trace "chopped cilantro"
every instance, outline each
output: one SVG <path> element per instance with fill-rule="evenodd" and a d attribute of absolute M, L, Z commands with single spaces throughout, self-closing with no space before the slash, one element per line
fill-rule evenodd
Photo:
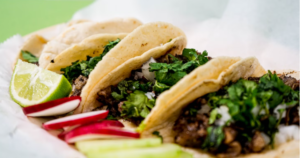
<path fill-rule="evenodd" d="M 117 118 L 109 114 L 106 119 L 107 120 L 117 120 Z"/>
<path fill-rule="evenodd" d="M 210 150 L 214 150 L 218 148 L 221 144 L 225 137 L 223 130 L 223 127 L 221 126 L 211 126 L 207 128 L 207 135 L 202 145 L 202 148 L 206 150 L 208 149 Z"/>
<path fill-rule="evenodd" d="M 158 137 L 163 141 L 163 138 L 158 131 L 154 131 L 152 134 Z"/>
<path fill-rule="evenodd" d="M 195 116 L 196 116 L 198 110 L 194 108 L 190 108 L 189 111 L 190 115 Z"/>
<path fill-rule="evenodd" d="M 153 89 L 156 93 L 161 93 L 166 90 L 170 88 L 171 87 L 162 83 L 160 83 L 156 81 L 154 86 Z"/>
<path fill-rule="evenodd" d="M 109 42 L 104 48 L 104 49 L 101 55 L 99 56 L 93 57 L 87 56 L 87 59 L 82 61 L 76 61 L 72 63 L 73 64 L 69 66 L 60 70 L 64 72 L 64 74 L 63 75 L 71 82 L 79 76 L 82 75 L 87 77 L 95 67 L 99 61 L 101 61 L 106 54 L 115 46 L 120 42 L 120 39 L 117 39 L 117 40 Z"/>
<path fill-rule="evenodd" d="M 285 85 L 283 81 L 275 74 L 273 74 L 269 71 L 267 74 L 261 77 L 258 83 L 242 79 L 238 80 L 236 83 L 232 83 L 226 86 L 222 89 L 217 92 L 209 94 L 205 96 L 208 100 L 208 104 L 214 109 L 210 112 L 209 124 L 214 124 L 217 116 L 216 108 L 222 105 L 226 105 L 229 109 L 229 113 L 231 116 L 235 125 L 241 128 L 240 135 L 246 138 L 251 138 L 251 131 L 255 131 L 257 130 L 266 133 L 271 139 L 270 145 L 273 145 L 275 133 L 278 131 L 278 126 L 282 118 L 282 114 L 285 109 L 278 110 L 281 117 L 277 120 L 274 113 L 274 109 L 279 105 L 284 104 L 288 106 L 291 106 L 299 104 L 299 91 L 292 90 L 289 86 Z M 259 108 L 258 114 L 251 111 L 255 108 Z"/>
<path fill-rule="evenodd" d="M 21 54 L 23 59 L 30 63 L 35 63 L 39 61 L 39 58 L 38 58 L 29 52 L 27 51 L 21 50 Z"/>
<path fill-rule="evenodd" d="M 149 63 L 150 67 L 149 71 L 151 72 L 155 72 L 156 81 L 167 86 L 172 86 L 176 84 L 177 82 L 189 73 L 199 66 L 205 64 L 208 60 L 207 56 L 207 52 L 205 50 L 202 54 L 198 54 L 195 49 L 184 49 L 183 52 L 182 56 L 187 59 L 187 63 L 186 61 L 185 63 L 177 58 L 170 54 L 168 55 L 171 57 L 172 63 Z"/>
<path fill-rule="evenodd" d="M 142 117 L 144 118 L 151 112 L 148 110 L 154 108 L 155 102 L 154 100 L 149 100 L 145 94 L 144 92 L 137 90 L 132 93 L 130 93 L 123 105 L 122 108 L 121 116 L 130 117 Z"/>

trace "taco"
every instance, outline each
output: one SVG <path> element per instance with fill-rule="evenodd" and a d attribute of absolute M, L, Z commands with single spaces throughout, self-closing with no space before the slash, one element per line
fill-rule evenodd
<path fill-rule="evenodd" d="M 73 45 L 79 43 L 88 37 L 92 35 L 106 33 L 112 34 L 121 33 L 129 33 L 142 24 L 141 22 L 136 19 L 131 18 L 123 19 L 118 18 L 116 19 L 115 19 L 103 22 L 76 22 L 75 24 L 71 24 L 66 30 L 52 40 L 48 42 L 43 50 L 39 59 L 39 66 L 43 68 L 46 68 L 55 57 L 62 52 Z"/>
<path fill-rule="evenodd" d="M 193 76 L 191 75 L 182 80 L 168 91 L 162 94 L 157 100 L 157 104 L 148 116 L 140 126 L 139 129 L 144 137 L 153 137 L 153 134 L 158 134 L 162 137 L 164 142 L 169 142 L 176 143 L 184 147 L 196 157 L 299 157 L 299 106 L 299 78 L 299 74 L 297 79 L 290 77 L 285 74 L 279 75 L 269 72 L 265 74 L 264 70 L 254 58 L 247 58 L 237 62 L 230 66 L 224 66 L 218 71 L 216 66 L 213 65 L 213 60 L 206 65 L 198 69 L 198 73 Z M 199 78 L 198 82 L 190 88 L 186 88 L 192 80 L 196 79 L 199 74 L 208 74 L 205 79 Z M 178 92 L 180 89 L 188 89 L 183 93 Z M 208 66 L 211 67 L 209 71 Z"/>
<path fill-rule="evenodd" d="M 184 36 L 172 39 L 167 43 L 149 50 L 141 55 L 130 59 L 104 77 L 91 89 L 84 88 L 83 90 L 89 90 L 89 96 L 83 98 L 82 105 L 82 112 L 107 109 L 111 112 L 109 118 L 121 120 L 128 125 L 131 124 L 131 127 L 143 126 L 142 121 L 146 118 L 145 122 L 150 118 L 158 122 L 162 121 L 162 116 L 153 118 L 153 111 L 157 111 L 157 107 L 162 107 L 170 104 L 169 103 L 177 104 L 178 106 L 182 104 L 178 98 L 192 88 L 201 80 L 216 78 L 221 72 L 226 70 L 231 66 L 240 62 L 241 58 L 229 57 L 220 57 L 211 60 L 206 51 L 198 52 L 194 49 L 189 49 L 185 48 L 186 40 Z M 265 72 L 259 64 L 256 58 L 250 58 L 245 62 L 244 71 L 236 76 L 247 77 L 253 75 L 261 74 L 261 71 Z M 176 89 L 172 88 L 173 86 L 178 84 L 182 86 Z M 163 97 L 165 93 L 169 93 L 170 97 Z M 165 115 L 159 112 L 160 115 Z M 92 76 L 93 71 L 90 76 Z"/>
<path fill-rule="evenodd" d="M 95 69 L 90 73 L 88 81 L 84 87 L 81 94 L 82 101 L 78 109 L 76 109 L 75 113 L 79 113 L 91 111 L 100 106 L 102 104 L 96 100 L 98 91 L 102 88 L 102 85 L 107 85 L 107 80 L 103 81 L 104 77 L 107 79 L 118 75 L 120 73 L 113 73 L 116 68 L 120 68 L 122 64 L 135 57 L 141 56 L 149 51 L 154 51 L 160 49 L 166 45 L 171 48 L 177 40 L 175 41 L 171 40 L 180 37 L 180 42 L 182 47 L 175 49 L 182 49 L 186 45 L 185 34 L 178 28 L 168 23 L 160 22 L 151 23 L 145 24 L 139 27 L 131 33 L 127 35 L 124 39 L 105 56 L 102 61 L 98 63 Z M 132 64 L 127 67 L 131 68 Z M 151 59 L 149 57 L 147 60 Z"/>
<path fill-rule="evenodd" d="M 13 64 L 14 66 L 18 59 L 20 59 L 24 61 L 36 64 L 38 64 L 38 58 L 40 57 L 45 45 L 51 40 L 55 38 L 63 29 L 77 24 L 86 22 L 90 22 L 91 21 L 80 19 L 82 20 L 72 20 L 65 24 L 60 24 L 49 27 L 32 33 L 25 36 L 23 45 L 21 47 L 20 51 L 17 56 L 16 60 Z"/>

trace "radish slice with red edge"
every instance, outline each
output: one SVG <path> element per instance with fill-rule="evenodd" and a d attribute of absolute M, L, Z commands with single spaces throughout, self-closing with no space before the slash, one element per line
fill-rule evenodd
<path fill-rule="evenodd" d="M 97 128 L 106 127 L 116 127 L 123 128 L 124 126 L 121 122 L 113 120 L 103 120 L 103 121 L 90 124 L 86 125 L 83 126 L 96 126 Z M 66 131 L 64 131 L 58 135 L 58 139 L 59 138 L 63 140 L 64 140 L 66 134 L 75 129 L 82 127 L 81 125 L 80 127 L 76 127 Z"/>
<path fill-rule="evenodd" d="M 43 116 L 52 116 L 64 114 L 74 110 L 78 107 L 81 101 L 81 97 L 77 96 L 73 97 L 69 97 L 55 100 L 43 103 L 25 107 L 23 109 L 24 114 L 28 116 L 38 117 Z"/>
<path fill-rule="evenodd" d="M 65 135 L 65 139 L 67 143 L 73 143 L 78 141 L 94 139 L 104 139 L 123 138 L 140 138 L 140 134 L 136 132 L 131 131 L 124 129 L 115 127 L 111 127 L 103 126 L 96 124 L 89 124 L 91 125 L 82 126 L 75 129 L 69 132 Z"/>
<path fill-rule="evenodd" d="M 102 111 L 96 111 L 85 113 L 73 115 L 57 119 L 49 121 L 43 124 L 43 128 L 47 130 L 56 129 L 60 129 L 64 127 L 77 125 L 81 125 L 93 122 L 96 122 L 101 119 L 105 119 L 107 116 L 109 111 L 105 110 L 100 110 Z"/>

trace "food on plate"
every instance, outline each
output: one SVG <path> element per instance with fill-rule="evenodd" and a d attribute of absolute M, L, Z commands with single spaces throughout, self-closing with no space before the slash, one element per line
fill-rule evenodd
<path fill-rule="evenodd" d="M 47 122 L 42 125 L 45 130 L 64 130 L 57 136 L 69 144 L 75 143 L 78 150 L 84 153 L 88 158 L 103 157 L 168 157 L 174 158 L 212 156 L 220 157 L 265 156 L 281 156 L 288 151 L 287 156 L 299 155 L 299 118 L 299 81 L 299 76 L 295 78 L 274 72 L 266 72 L 255 57 L 242 58 L 236 57 L 210 57 L 205 50 L 200 52 L 190 48 L 186 48 L 187 40 L 183 31 L 169 23 L 161 22 L 155 22 L 144 24 L 135 19 L 116 19 L 104 22 L 76 21 L 68 26 L 66 30 L 49 42 L 37 34 L 32 34 L 25 43 L 20 52 L 19 59 L 14 70 L 10 86 L 10 94 L 13 100 L 22 106 L 25 114 L 32 117 L 45 116 L 54 116 L 59 118 Z"/>
<path fill-rule="evenodd" d="M 183 104 L 177 101 L 177 105 L 167 104 L 164 106 L 156 106 L 155 109 L 144 122 L 142 136 L 149 137 L 153 131 L 159 132 L 165 142 L 173 142 L 188 148 L 197 156 L 204 156 L 208 153 L 218 157 L 231 157 L 275 155 L 280 155 L 282 151 L 289 150 L 289 156 L 294 156 L 299 155 L 299 146 L 295 148 L 295 142 L 299 142 L 299 101 L 299 80 L 287 75 L 276 76 L 278 74 L 269 72 L 263 75 L 255 75 L 256 77 L 250 74 L 240 76 L 243 72 L 250 73 L 248 67 L 253 65 L 242 60 L 220 74 L 217 78 L 204 80 L 193 87 L 182 100 Z M 175 94 L 167 93 L 161 94 L 165 98 Z M 181 88 L 178 83 L 175 88 Z M 160 118 L 159 120 L 154 120 L 153 117 Z"/>
<path fill-rule="evenodd" d="M 180 146 L 173 144 L 163 144 L 163 145 L 156 147 L 142 148 L 138 148 L 122 150 L 118 150 L 114 152 L 91 152 L 86 154 L 88 158 L 136 158 L 145 158 L 143 157 L 150 158 L 191 158 L 194 156 L 193 155 L 186 152 L 181 149 Z"/>
<path fill-rule="evenodd" d="M 76 148 L 80 151 L 85 154 L 95 152 L 100 152 L 98 153 L 119 150 L 130 149 L 134 148 L 153 147 L 158 146 L 162 144 L 162 140 L 159 138 L 146 138 L 144 139 L 127 139 L 103 140 L 94 140 L 80 141 L 76 142 Z"/>
<path fill-rule="evenodd" d="M 53 129 L 59 129 L 70 126 L 87 124 L 88 123 L 95 122 L 101 119 L 105 119 L 107 117 L 108 113 L 108 111 L 103 110 L 101 111 L 97 111 L 86 113 L 79 114 L 73 115 L 68 116 L 49 121 L 43 124 L 43 128 L 48 130 Z"/>
<path fill-rule="evenodd" d="M 113 48 L 106 54 L 100 62 L 98 62 L 94 69 L 89 72 L 88 79 L 84 76 L 78 76 L 73 85 L 82 85 L 80 91 L 75 95 L 79 95 L 82 97 L 82 101 L 79 107 L 75 112 L 78 113 L 92 111 L 94 108 L 99 106 L 99 102 L 96 101 L 97 95 L 97 90 L 102 84 L 102 79 L 107 76 L 114 77 L 116 73 L 112 73 L 114 69 L 121 67 L 120 65 L 135 57 L 140 56 L 150 51 L 160 49 L 166 45 L 171 46 L 173 42 L 170 45 L 170 40 L 182 36 L 182 38 L 186 38 L 185 37 L 184 33 L 178 28 L 168 23 L 160 22 L 155 22 L 142 25 L 130 33 Z M 71 74 L 74 71 L 70 70 Z"/>
<path fill-rule="evenodd" d="M 28 106 L 23 108 L 23 111 L 25 115 L 34 117 L 53 116 L 65 114 L 73 110 L 79 106 L 81 99 L 82 98 L 74 96 L 76 97 L 68 97 L 51 101 L 39 104 Z"/>
<path fill-rule="evenodd" d="M 47 43 L 47 40 L 41 36 L 37 34 L 33 34 L 28 37 L 27 38 L 24 42 L 23 47 L 22 45 L 20 53 L 17 58 L 28 62 L 37 64 L 38 63 L 38 59 L 40 56 L 45 44 Z"/>
<path fill-rule="evenodd" d="M 107 33 L 113 34 L 120 33 L 129 33 L 142 24 L 141 22 L 136 19 L 130 18 L 118 18 L 114 19 L 102 22 L 85 22 L 72 25 L 65 30 L 59 35 L 47 43 L 44 48 L 39 59 L 39 63 L 40 67 L 45 68 L 51 63 L 51 61 L 55 59 L 55 57 L 73 45 L 79 43 L 91 35 Z"/>
<path fill-rule="evenodd" d="M 119 34 L 98 34 L 90 36 L 78 44 L 75 44 L 69 48 L 57 55 L 49 64 L 46 68 L 48 70 L 55 72 L 60 73 L 68 71 L 77 71 L 73 69 L 77 65 L 81 65 L 86 62 L 87 66 L 86 68 L 85 68 L 87 72 L 81 74 L 87 77 L 90 73 L 86 73 L 92 71 L 98 62 L 115 46 L 128 34 L 124 33 L 121 33 Z M 68 81 L 72 81 L 72 76 L 65 76 L 70 80 Z M 71 72 L 75 74 L 78 72 Z M 66 70 L 68 69 L 67 66 L 71 70 Z M 61 69 L 65 70 L 66 71 L 61 71 Z M 85 71 L 82 68 L 81 71 Z M 70 74 L 66 74 L 64 75 L 68 75 Z M 74 77 L 76 77 L 76 78 L 80 75 Z"/>
<path fill-rule="evenodd" d="M 100 119 L 94 117 L 94 119 L 90 118 L 87 118 L 87 120 L 79 122 L 72 123 L 73 125 L 69 124 L 71 125 L 65 126 L 63 127 L 64 131 L 59 134 L 58 137 L 59 138 L 63 140 L 65 140 L 65 135 L 69 133 L 71 131 L 82 126 L 94 124 L 91 126 L 112 127 L 116 127 L 123 128 L 124 126 L 121 122 L 114 120 L 104 120 L 105 118 L 98 120 Z M 56 126 L 55 129 L 58 129 Z M 62 127 L 61 125 L 60 128 Z M 46 129 L 45 126 L 44 128 Z"/>
<path fill-rule="evenodd" d="M 13 100 L 20 105 L 24 107 L 42 103 L 53 100 L 61 98 L 68 96 L 72 89 L 71 85 L 68 81 L 64 76 L 41 68 L 33 64 L 32 64 L 18 60 L 13 73 L 10 84 L 10 95 Z"/>
<path fill-rule="evenodd" d="M 109 126 L 106 124 L 102 124 L 101 122 L 99 123 L 95 123 L 82 126 L 76 128 L 66 133 L 64 137 L 65 137 L 65 141 L 69 143 L 73 143 L 78 141 L 94 139 L 108 139 L 127 138 L 140 138 L 140 134 L 138 133 L 127 129 L 114 126 Z"/>

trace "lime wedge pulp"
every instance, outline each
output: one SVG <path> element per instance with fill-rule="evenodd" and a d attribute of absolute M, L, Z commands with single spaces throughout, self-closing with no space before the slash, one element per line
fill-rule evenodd
<path fill-rule="evenodd" d="M 17 64 L 16 64 L 10 84 L 10 94 L 13 100 L 20 105 L 24 107 L 45 102 L 61 98 L 68 96 L 72 89 L 72 86 L 64 76 L 55 73 L 41 68 L 33 64 L 32 64 L 18 60 Z"/>

